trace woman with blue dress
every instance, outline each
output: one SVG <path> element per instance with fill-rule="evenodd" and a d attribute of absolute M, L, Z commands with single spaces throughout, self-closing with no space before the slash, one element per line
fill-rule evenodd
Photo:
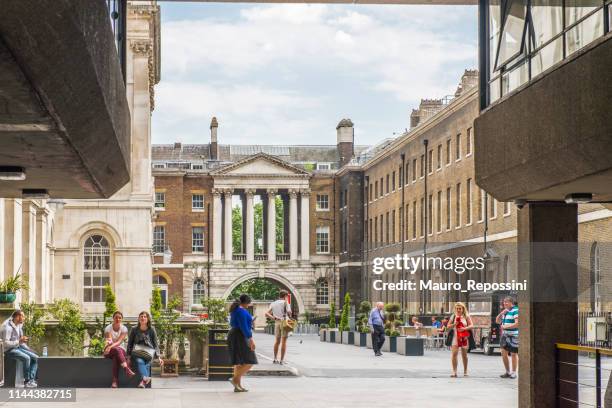
<path fill-rule="evenodd" d="M 252 336 L 252 330 L 253 318 L 247 309 L 251 302 L 251 298 L 246 294 L 242 294 L 238 299 L 234 301 L 230 307 L 230 329 L 227 340 L 230 359 L 233 366 L 233 376 L 229 379 L 234 387 L 234 392 L 244 392 L 249 391 L 240 385 L 242 377 L 251 369 L 253 365 L 258 363 L 255 353 L 255 343 Z"/>

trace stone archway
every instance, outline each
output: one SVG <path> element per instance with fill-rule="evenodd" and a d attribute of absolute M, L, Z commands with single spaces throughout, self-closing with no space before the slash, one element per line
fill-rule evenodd
<path fill-rule="evenodd" d="M 296 303 L 298 312 L 304 312 L 305 306 L 302 296 L 294 285 L 288 280 L 282 276 L 274 273 L 266 272 L 265 276 L 261 276 L 259 272 L 253 272 L 242 275 L 233 281 L 225 290 L 223 294 L 223 299 L 227 299 L 235 288 L 242 283 L 248 280 L 256 278 L 262 278 L 275 281 L 285 288 L 291 293 L 292 301 Z"/>

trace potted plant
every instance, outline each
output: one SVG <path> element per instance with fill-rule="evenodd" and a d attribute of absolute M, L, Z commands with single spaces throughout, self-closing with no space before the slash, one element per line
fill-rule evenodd
<path fill-rule="evenodd" d="M 363 300 L 359 305 L 358 312 L 356 316 L 356 328 L 357 332 L 355 338 L 354 345 L 360 347 L 367 347 L 367 337 L 371 337 L 369 334 L 371 330 L 368 325 L 369 315 L 371 311 L 372 307 L 371 302 Z"/>
<path fill-rule="evenodd" d="M 79 305 L 69 299 L 60 299 L 51 304 L 50 309 L 51 316 L 58 321 L 56 331 L 60 347 L 69 353 L 74 357 L 78 352 L 82 357 L 86 329 L 85 325 L 81 318 L 81 313 Z"/>
<path fill-rule="evenodd" d="M 327 339 L 327 341 L 333 343 L 337 342 L 336 338 L 338 332 L 336 326 L 335 305 L 336 304 L 332 303 L 330 308 L 330 312 L 329 323 L 328 322 L 329 329 Z"/>
<path fill-rule="evenodd" d="M 178 347 L 178 342 L 181 338 L 180 334 L 181 330 L 176 321 L 181 313 L 174 311 L 179 307 L 182 302 L 180 298 L 174 297 L 170 300 L 165 308 L 162 305 L 160 288 L 154 288 L 152 295 L 151 308 L 152 322 L 157 334 L 159 341 L 160 350 L 164 364 L 161 370 L 161 377 L 178 376 L 178 371 L 179 361 L 177 357 Z"/>
<path fill-rule="evenodd" d="M 6 279 L 2 282 L 0 282 L 0 303 L 13 303 L 16 298 L 16 293 L 22 289 L 27 290 L 28 286 L 27 282 L 23 280 L 21 274 L 16 275 Z"/>
<path fill-rule="evenodd" d="M 398 328 L 402 323 L 399 318 L 399 314 L 401 310 L 401 305 L 398 303 L 388 303 L 385 307 L 386 314 L 387 320 L 385 324 L 385 333 L 388 337 L 388 341 L 383 344 L 382 351 L 391 352 L 397 352 L 397 338 L 400 334 Z"/>
<path fill-rule="evenodd" d="M 329 328 L 328 324 L 321 324 L 319 327 L 319 331 L 320 341 L 325 342 L 327 337 L 328 329 Z"/>
<path fill-rule="evenodd" d="M 371 333 L 370 327 L 366 324 L 367 325 L 362 325 L 359 330 L 356 334 L 354 341 L 354 345 L 360 347 L 365 347 L 367 346 L 368 338 L 371 338 L 370 331 Z"/>
<path fill-rule="evenodd" d="M 350 345 L 354 344 L 355 334 L 354 332 L 350 331 L 349 319 L 351 298 L 348 292 L 345 295 L 343 307 L 340 321 L 339 328 L 341 335 L 341 343 Z"/>

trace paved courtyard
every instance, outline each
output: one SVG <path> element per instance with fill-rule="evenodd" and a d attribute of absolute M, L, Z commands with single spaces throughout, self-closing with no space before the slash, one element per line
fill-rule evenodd
<path fill-rule="evenodd" d="M 501 371 L 501 362 L 499 356 L 488 357 L 477 353 L 470 355 L 470 377 L 449 378 L 449 353 L 445 351 L 430 351 L 423 357 L 406 357 L 388 353 L 376 359 L 370 350 L 344 345 L 321 343 L 316 336 L 294 336 L 289 339 L 288 367 L 298 376 L 253 376 L 245 379 L 245 384 L 251 391 L 247 393 L 233 393 L 230 384 L 223 382 L 208 382 L 205 378 L 185 376 L 169 379 L 154 378 L 154 390 L 129 389 L 78 389 L 76 403 L 36 403 L 36 407 L 106 408 L 111 407 L 216 407 L 240 408 L 246 407 L 345 408 L 382 406 L 474 408 L 494 406 L 517 407 L 517 380 L 503 380 L 498 377 Z M 262 369 L 279 367 L 270 365 L 273 337 L 265 334 L 255 334 Z M 25 407 L 24 403 L 4 403 L 6 407 Z"/>

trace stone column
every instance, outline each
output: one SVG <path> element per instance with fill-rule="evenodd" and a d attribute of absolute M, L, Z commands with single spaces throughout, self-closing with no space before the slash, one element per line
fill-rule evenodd
<path fill-rule="evenodd" d="M 24 281 L 28 283 L 29 287 L 26 293 L 22 292 L 20 302 L 28 302 L 35 299 L 35 295 L 37 290 L 36 279 L 36 214 L 37 212 L 35 204 L 29 200 L 23 201 L 22 236 L 22 253 L 23 257 L 21 273 Z"/>
<path fill-rule="evenodd" d="M 224 258 L 227 262 L 232 260 L 232 194 L 232 190 L 226 190 L 224 193 Z"/>
<path fill-rule="evenodd" d="M 4 274 L 5 278 L 11 277 L 17 275 L 20 271 L 22 263 L 22 221 L 23 217 L 22 212 L 22 199 L 4 199 L 4 254 L 0 254 L 4 257 L 0 261 L 4 263 Z"/>
<path fill-rule="evenodd" d="M 44 304 L 51 300 L 46 297 L 47 292 L 47 287 L 53 283 L 48 280 L 48 258 L 47 235 L 47 229 L 49 212 L 45 207 L 37 211 L 36 224 L 36 291 L 34 300 L 38 303 Z"/>
<path fill-rule="evenodd" d="M 577 344 L 578 336 L 578 307 L 577 300 L 578 272 L 577 261 L 578 217 L 576 204 L 539 202 L 528 203 L 518 211 L 518 281 L 527 280 L 528 290 L 519 292 L 520 321 L 519 338 L 519 407 L 552 407 L 556 405 L 555 357 L 555 343 Z M 562 383 L 559 392 L 564 396 L 577 401 L 578 391 L 576 384 Z M 563 379 L 576 382 L 578 377 L 578 367 L 566 365 L 562 370 Z M 575 353 L 559 350 L 561 361 L 577 363 Z"/>
<path fill-rule="evenodd" d="M 221 192 L 215 189 L 213 192 L 213 260 L 222 260 L 222 211 Z"/>
<path fill-rule="evenodd" d="M 276 213 L 275 198 L 277 191 L 273 189 L 269 189 L 267 192 L 268 198 L 267 225 L 267 246 L 268 260 L 272 261 L 276 260 Z"/>
<path fill-rule="evenodd" d="M 289 234 L 290 256 L 290 260 L 298 260 L 298 225 L 297 202 L 297 192 L 294 190 L 289 190 Z"/>
<path fill-rule="evenodd" d="M 4 210 L 4 199 L 0 197 L 0 259 L 0 274 L 0 280 L 4 281 L 5 277 L 4 272 L 4 254 L 5 250 L 4 249 L 4 236 L 7 232 L 5 226 L 4 217 L 5 219 Z"/>
<path fill-rule="evenodd" d="M 309 210 L 310 190 L 302 190 L 301 193 L 301 260 L 309 260 L 310 243 L 309 220 Z"/>
<path fill-rule="evenodd" d="M 245 223 L 246 233 L 246 253 L 247 261 L 253 261 L 254 259 L 254 217 L 254 195 L 255 191 L 250 189 L 245 192 L 246 219 Z"/>

